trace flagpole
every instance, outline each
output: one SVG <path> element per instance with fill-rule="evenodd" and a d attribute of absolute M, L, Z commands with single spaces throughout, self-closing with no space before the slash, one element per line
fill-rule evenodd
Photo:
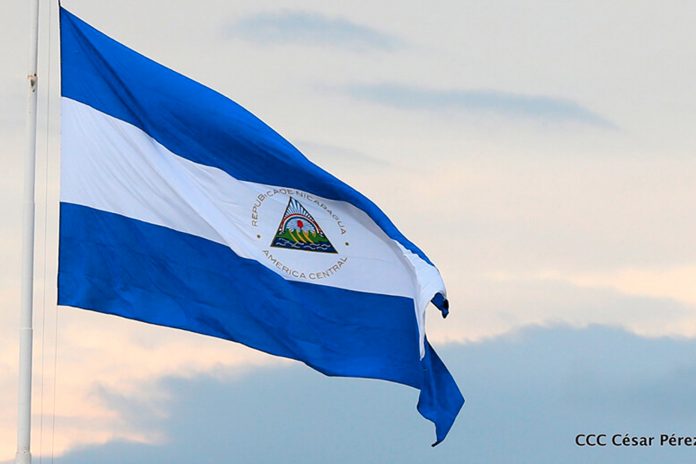
<path fill-rule="evenodd" d="M 37 93 L 38 79 L 37 75 L 38 59 L 39 0 L 29 0 L 30 8 L 30 43 L 27 81 L 28 85 L 26 151 L 24 162 L 23 223 L 20 319 L 19 336 L 20 345 L 19 354 L 17 444 L 16 464 L 31 464 L 30 444 L 31 434 L 32 357 L 33 333 L 33 277 L 34 257 L 35 165 L 37 114 Z"/>

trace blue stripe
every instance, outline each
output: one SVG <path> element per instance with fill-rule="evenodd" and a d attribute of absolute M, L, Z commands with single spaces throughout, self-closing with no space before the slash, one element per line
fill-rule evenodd
<path fill-rule="evenodd" d="M 198 163 L 218 168 L 241 180 L 299 189 L 327 198 L 349 202 L 367 213 L 390 237 L 431 264 L 426 255 L 403 235 L 377 206 L 366 197 L 311 162 L 291 144 L 263 122 L 230 99 L 141 55 L 108 37 L 65 10 L 61 8 L 62 95 L 85 104 L 140 128 L 172 152 Z"/>
<path fill-rule="evenodd" d="M 408 298 L 359 292 L 286 280 L 255 261 L 239 257 L 227 247 L 205 239 L 118 215 L 62 202 L 61 209 L 58 293 L 60 305 L 78 307 L 235 341 L 272 354 L 302 361 L 315 369 L 328 375 L 377 378 L 406 384 L 421 390 L 418 408 L 422 415 L 435 423 L 438 441 L 444 438 L 463 402 L 454 380 L 428 344 L 425 359 L 419 360 L 418 333 L 413 301 Z"/>

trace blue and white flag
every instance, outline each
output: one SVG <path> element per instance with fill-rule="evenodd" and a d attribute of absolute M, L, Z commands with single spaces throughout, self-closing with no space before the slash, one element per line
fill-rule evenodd
<path fill-rule="evenodd" d="M 437 442 L 444 439 L 464 401 L 449 372 L 428 343 L 424 331 L 425 311 L 431 300 L 446 314 L 445 288 L 439 272 L 422 251 L 405 238 L 373 202 L 311 162 L 276 132 L 232 100 L 131 50 L 61 8 L 62 94 L 62 155 L 58 303 L 231 340 L 271 354 L 299 360 L 327 375 L 384 379 L 420 389 L 418 411 L 436 425 Z"/>

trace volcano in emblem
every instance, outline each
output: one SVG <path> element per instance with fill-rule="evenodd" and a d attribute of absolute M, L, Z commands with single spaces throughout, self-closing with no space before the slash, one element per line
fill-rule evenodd
<path fill-rule="evenodd" d="M 277 231 L 271 244 L 272 247 L 327 253 L 337 253 L 337 252 L 316 221 L 300 202 L 291 197 L 278 227 Z"/>

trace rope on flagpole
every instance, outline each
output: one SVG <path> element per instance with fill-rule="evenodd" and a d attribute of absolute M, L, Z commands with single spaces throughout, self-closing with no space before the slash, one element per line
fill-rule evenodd
<path fill-rule="evenodd" d="M 58 378 L 58 347 L 59 325 L 59 313 L 56 303 L 54 314 L 55 314 L 54 329 L 53 365 L 53 384 L 52 401 L 51 424 L 51 437 L 50 448 L 51 464 L 53 464 L 54 460 L 56 421 L 57 380 Z M 51 9 L 50 24 L 54 25 L 54 18 L 56 14 L 60 17 L 60 9 L 62 6 L 61 0 L 57 0 L 56 10 Z M 49 88 L 51 84 L 52 73 L 49 73 Z M 58 23 L 56 26 L 60 32 L 60 21 L 58 18 Z M 49 63 L 52 63 L 52 53 L 49 56 Z M 58 40 L 60 44 L 60 33 L 58 34 Z M 48 160 L 47 158 L 47 172 L 49 167 Z M 60 57 L 60 45 L 59 46 L 59 55 Z M 58 66 L 60 70 L 60 64 Z"/>
<path fill-rule="evenodd" d="M 43 262 L 42 279 L 42 304 L 41 345 L 40 388 L 39 463 L 43 463 L 43 444 L 45 409 L 45 394 L 44 390 L 45 380 L 46 334 L 46 312 L 48 295 L 47 286 L 48 265 L 47 244 L 48 240 L 49 196 L 49 179 L 50 151 L 51 145 L 50 141 L 52 117 L 51 113 L 52 107 L 52 85 L 53 27 L 54 9 L 52 3 L 44 3 L 48 7 L 47 32 L 47 44 L 45 48 L 47 55 L 46 73 L 47 77 L 46 94 L 45 131 L 44 135 L 45 139 L 43 183 L 44 194 L 43 203 L 43 237 L 42 256 Z M 53 369 L 54 374 L 53 387 L 55 391 L 55 363 Z M 54 339 L 54 350 L 58 347 Z M 55 415 L 55 403 L 52 411 Z"/>
<path fill-rule="evenodd" d="M 50 451 L 51 459 L 51 464 L 54 464 L 54 445 L 55 441 L 56 419 L 57 380 L 58 378 L 57 372 L 58 350 L 58 344 L 57 342 L 59 333 L 58 324 L 59 321 L 58 316 L 59 312 L 55 311 L 54 345 L 54 360 L 53 358 L 54 370 L 53 395 L 52 402 L 52 413 L 51 436 L 51 447 Z"/>

